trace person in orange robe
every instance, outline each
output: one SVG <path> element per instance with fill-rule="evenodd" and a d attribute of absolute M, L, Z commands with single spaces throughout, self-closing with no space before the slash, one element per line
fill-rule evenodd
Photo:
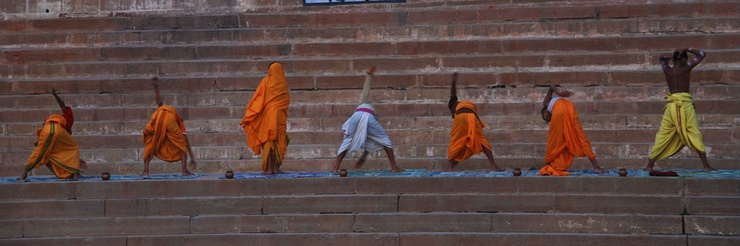
<path fill-rule="evenodd" d="M 492 147 L 484 135 L 483 130 L 485 126 L 478 116 L 477 107 L 472 102 L 466 101 L 458 101 L 456 94 L 456 84 L 458 73 L 454 73 L 452 82 L 451 95 L 448 106 L 453 118 L 453 122 L 448 149 L 448 161 L 449 165 L 443 171 L 453 171 L 454 167 L 460 162 L 468 159 L 473 155 L 483 152 L 487 156 L 491 169 L 495 171 L 503 171 L 495 163 L 491 151 Z"/>
<path fill-rule="evenodd" d="M 37 132 L 37 140 L 36 145 L 25 165 L 25 170 L 19 179 L 24 181 L 27 177 L 29 172 L 34 169 L 43 166 L 47 166 L 54 174 L 57 178 L 77 180 L 80 176 L 80 168 L 87 168 L 86 163 L 79 158 L 79 146 L 74 139 L 65 128 L 67 123 L 62 115 L 54 114 L 47 118 L 42 126 Z"/>
<path fill-rule="evenodd" d="M 144 171 L 142 175 L 149 176 L 149 163 L 155 156 L 164 161 L 170 162 L 181 161 L 181 174 L 184 176 L 194 174 L 187 170 L 186 166 L 188 154 L 190 152 L 191 162 L 190 168 L 196 168 L 197 164 L 192 152 L 186 133 L 186 130 L 183 121 L 176 110 L 173 107 L 163 104 L 157 83 L 158 79 L 153 77 L 152 82 L 155 91 L 158 108 L 152 115 L 143 133 L 143 142 L 145 146 L 143 159 L 144 161 Z"/>
<path fill-rule="evenodd" d="M 545 160 L 546 165 L 540 170 L 539 175 L 544 176 L 567 176 L 571 173 L 566 170 L 570 167 L 575 156 L 581 157 L 586 156 L 589 158 L 594 168 L 595 172 L 600 173 L 605 171 L 599 167 L 597 162 L 590 143 L 585 134 L 578 118 L 578 114 L 572 102 L 564 98 L 571 96 L 572 92 L 552 86 L 551 86 L 543 102 L 542 116 L 545 121 L 549 122 L 549 129 Z M 553 93 L 557 95 L 554 98 Z"/>
<path fill-rule="evenodd" d="M 244 117 L 240 124 L 247 136 L 247 144 L 253 151 L 256 155 L 262 154 L 262 170 L 264 174 L 276 174 L 281 173 L 280 168 L 289 144 L 289 138 L 287 134 L 287 112 L 290 102 L 289 88 L 284 73 L 284 69 L 280 63 L 274 62 L 269 65 L 268 75 L 262 79 L 254 94 L 246 108 Z"/>

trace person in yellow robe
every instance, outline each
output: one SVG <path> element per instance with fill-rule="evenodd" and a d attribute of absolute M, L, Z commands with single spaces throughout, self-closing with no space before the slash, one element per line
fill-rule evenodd
<path fill-rule="evenodd" d="M 192 152 L 186 133 L 186 129 L 182 119 L 174 108 L 163 104 L 157 83 L 158 79 L 153 77 L 152 82 L 155 91 L 158 108 L 151 116 L 150 120 L 143 133 L 143 142 L 145 146 L 143 158 L 144 162 L 144 170 L 142 175 L 149 176 L 149 163 L 155 156 L 164 161 L 169 162 L 181 161 L 181 174 L 184 176 L 194 174 L 187 170 L 186 166 L 188 155 L 190 152 L 191 162 L 190 168 L 194 169 L 198 166 Z"/>
<path fill-rule="evenodd" d="M 262 170 L 264 174 L 274 174 L 283 173 L 280 170 L 289 142 L 289 138 L 287 134 L 287 111 L 290 104 L 290 98 L 289 89 L 282 65 L 276 62 L 269 64 L 268 75 L 262 79 L 254 94 L 245 110 L 245 114 L 240 124 L 247 136 L 247 146 L 257 155 L 262 154 Z"/>
<path fill-rule="evenodd" d="M 669 66 L 669 55 L 665 54 L 660 57 L 661 64 L 670 93 L 666 96 L 667 103 L 664 109 L 664 114 L 662 119 L 660 128 L 656 135 L 654 144 L 652 147 L 646 170 L 652 171 L 655 162 L 669 157 L 681 150 L 684 146 L 688 146 L 691 150 L 698 153 L 703 166 L 703 171 L 710 171 L 717 170 L 709 165 L 706 155 L 706 151 L 701 134 L 698 128 L 698 122 L 690 90 L 690 76 L 691 70 L 699 64 L 707 54 L 700 50 L 692 48 L 685 48 L 674 51 L 673 58 L 673 67 Z M 689 62 L 687 53 L 692 53 L 695 57 Z"/>
<path fill-rule="evenodd" d="M 448 107 L 453 118 L 453 122 L 448 149 L 448 165 L 443 171 L 453 171 L 454 167 L 460 162 L 468 159 L 473 155 L 483 152 L 488 159 L 491 169 L 495 171 L 503 171 L 496 164 L 492 155 L 492 147 L 483 133 L 484 123 L 479 119 L 476 105 L 468 101 L 459 101 L 456 92 L 456 85 L 458 73 L 454 73 L 453 76 L 450 99 L 448 103 Z"/>
<path fill-rule="evenodd" d="M 80 172 L 80 168 L 87 168 L 86 163 L 80 159 L 78 145 L 72 136 L 67 132 L 66 127 L 67 122 L 62 115 L 54 114 L 47 118 L 42 126 L 37 132 L 37 141 L 33 150 L 27 162 L 23 173 L 18 179 L 25 181 L 29 172 L 34 169 L 43 166 L 47 166 L 57 178 L 76 180 L 81 177 Z"/>
<path fill-rule="evenodd" d="M 606 172 L 599 167 L 590 143 L 585 134 L 578 118 L 578 114 L 572 102 L 564 98 L 571 96 L 572 92 L 553 86 L 551 86 L 543 102 L 542 116 L 545 121 L 549 123 L 549 128 L 545 159 L 545 166 L 540 170 L 539 175 L 544 176 L 567 176 L 571 173 L 566 170 L 571 166 L 574 157 L 588 157 L 596 173 Z"/>

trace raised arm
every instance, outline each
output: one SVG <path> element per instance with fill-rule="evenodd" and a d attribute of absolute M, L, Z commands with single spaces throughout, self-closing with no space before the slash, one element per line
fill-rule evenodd
<path fill-rule="evenodd" d="M 662 69 L 665 71 L 670 68 L 669 63 L 670 55 L 668 54 L 664 54 L 660 56 L 659 60 L 661 64 Z"/>
<path fill-rule="evenodd" d="M 55 90 L 56 89 L 52 88 L 52 94 L 55 98 L 62 111 L 64 111 L 66 109 L 66 105 L 62 99 L 57 95 Z"/>
<path fill-rule="evenodd" d="M 451 98 L 456 97 L 457 97 L 456 92 L 457 91 L 456 86 L 458 75 L 458 74 L 456 71 L 452 76 L 451 93 Z"/>
<path fill-rule="evenodd" d="M 361 103 L 367 103 L 369 98 L 370 89 L 373 76 L 377 69 L 375 66 L 371 66 L 366 72 L 365 80 L 361 94 L 360 104 Z"/>
<path fill-rule="evenodd" d="M 158 107 L 164 106 L 163 105 L 162 99 L 161 97 L 158 86 L 157 81 L 158 83 L 158 78 L 154 77 L 156 78 L 152 78 L 152 84 L 154 88 L 156 96 L 156 100 Z"/>
<path fill-rule="evenodd" d="M 686 51 L 695 55 L 695 57 L 691 60 L 688 62 L 688 66 L 689 66 L 692 68 L 696 66 L 703 60 L 706 55 L 706 53 L 700 50 L 692 48 L 687 48 Z"/>
<path fill-rule="evenodd" d="M 546 95 L 543 101 L 543 107 L 548 107 L 550 102 L 552 98 L 552 95 L 555 89 L 556 89 L 555 85 L 551 85 L 548 90 Z"/>

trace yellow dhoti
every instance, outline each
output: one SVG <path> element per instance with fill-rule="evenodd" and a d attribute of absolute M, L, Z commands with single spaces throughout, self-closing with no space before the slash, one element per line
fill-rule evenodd
<path fill-rule="evenodd" d="M 483 132 L 484 125 L 477 115 L 477 107 L 472 103 L 468 101 L 460 101 L 456 107 L 456 111 L 465 108 L 470 110 L 474 113 L 465 113 L 455 114 L 452 127 L 448 149 L 448 160 L 458 162 L 469 159 L 472 155 L 477 154 L 482 152 L 484 148 L 491 150 L 491 145 L 486 138 Z"/>
<path fill-rule="evenodd" d="M 548 135 L 545 160 L 546 166 L 540 170 L 539 175 L 562 176 L 566 176 L 570 174 L 567 170 L 576 156 L 581 157 L 586 156 L 594 160 L 595 157 L 591 145 L 585 134 L 579 121 L 577 112 L 572 102 L 565 99 L 558 99 L 554 104 Z"/>
<path fill-rule="evenodd" d="M 78 145 L 74 139 L 64 128 L 66 122 L 64 118 L 60 115 L 55 114 L 48 117 L 42 127 L 37 133 L 38 136 L 37 143 L 25 166 L 25 170 L 28 171 L 45 165 L 53 172 L 56 177 L 61 178 L 71 178 L 75 173 L 79 173 L 80 164 L 79 151 Z"/>
<path fill-rule="evenodd" d="M 691 150 L 702 153 L 706 152 L 705 147 L 702 140 L 702 136 L 698 128 L 698 123 L 692 98 L 689 93 L 673 93 L 666 96 L 668 102 L 665 107 L 660 129 L 656 135 L 654 144 L 650 154 L 650 160 L 659 161 L 668 158 L 681 150 L 684 146 L 688 146 Z"/>
<path fill-rule="evenodd" d="M 175 109 L 170 106 L 164 105 L 156 110 L 152 115 L 150 121 L 147 125 L 143 133 L 143 141 L 145 146 L 143 159 L 148 160 L 155 156 L 164 161 L 172 162 L 181 160 L 181 153 L 188 153 L 187 144 L 184 134 L 186 130 L 181 118 Z"/>

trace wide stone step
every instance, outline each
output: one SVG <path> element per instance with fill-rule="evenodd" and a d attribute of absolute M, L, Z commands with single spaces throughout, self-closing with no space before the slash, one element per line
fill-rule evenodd
<path fill-rule="evenodd" d="M 693 32 L 732 33 L 738 31 L 737 16 L 719 18 L 713 16 L 690 18 L 617 19 L 579 20 L 563 19 L 546 22 L 477 22 L 473 25 L 464 22 L 430 23 L 410 23 L 403 25 L 357 26 L 323 27 L 250 27 L 242 26 L 230 28 L 180 29 L 143 30 L 69 31 L 64 33 L 54 32 L 44 32 L 8 33 L 0 34 L 0 47 L 12 48 L 27 47 L 55 47 L 88 46 L 92 42 L 98 46 L 117 46 L 123 44 L 193 44 L 216 43 L 245 43 L 252 42 L 271 43 L 277 40 L 310 41 L 339 40 L 385 40 L 392 38 L 399 41 L 448 39 L 458 37 L 495 37 L 504 38 L 529 37 L 574 36 L 595 33 L 606 36 L 613 35 L 639 35 L 664 33 Z M 369 16 L 356 13 L 351 18 L 361 18 L 365 21 Z"/>
<path fill-rule="evenodd" d="M 524 3 L 516 4 L 496 3 L 474 4 L 466 6 L 449 7 L 447 2 L 439 8 L 425 8 L 417 6 L 409 8 L 396 4 L 375 8 L 363 6 L 352 11 L 325 11 L 321 8 L 304 8 L 298 11 L 277 14 L 270 12 L 223 15 L 219 16 L 166 16 L 110 18 L 71 18 L 28 20 L 11 20 L 2 22 L 0 32 L 31 32 L 35 31 L 58 32 L 62 30 L 145 30 L 250 27 L 256 28 L 293 26 L 310 27 L 403 25 L 492 22 L 511 21 L 531 21 L 569 19 L 612 19 L 651 17 L 667 17 L 736 16 L 738 6 L 732 2 L 696 2 L 686 3 L 645 1 L 628 4 L 621 2 L 603 2 L 596 4 L 589 1 L 570 2 L 567 6 L 554 3 L 538 4 Z"/>
<path fill-rule="evenodd" d="M 516 54 L 540 52 L 611 52 L 617 50 L 624 52 L 644 51 L 665 52 L 665 47 L 661 44 L 672 41 L 681 40 L 688 46 L 709 50 L 730 49 L 737 48 L 733 45 L 737 34 L 701 34 L 682 33 L 669 35 L 652 35 L 606 37 L 598 36 L 578 37 L 508 38 L 490 37 L 471 39 L 395 41 L 397 42 L 360 40 L 316 42 L 305 42 L 242 44 L 178 45 L 143 45 L 116 47 L 91 47 L 67 48 L 58 53 L 56 47 L 45 49 L 28 49 L 4 51 L 2 59 L 11 64 L 35 64 L 39 62 L 51 62 L 126 60 L 234 59 L 277 57 L 308 57 L 327 56 L 348 58 L 353 57 L 376 56 L 422 56 L 480 54 Z M 51 65 L 36 65 L 26 69 L 40 66 L 54 71 Z M 72 70 L 76 64 L 66 64 L 67 70 Z M 131 73 L 138 71 L 130 67 Z M 102 67 L 106 64 L 96 64 Z"/>
<path fill-rule="evenodd" d="M 96 237 L 57 237 L 17 238 L 0 240 L 0 245 L 40 245 L 44 244 L 93 245 L 165 245 L 169 244 L 184 245 L 202 245 L 213 244 L 236 245 L 248 242 L 252 245 L 298 245 L 303 244 L 322 245 L 326 244 L 333 245 L 454 245 L 464 242 L 468 244 L 483 245 L 498 243 L 509 245 L 629 245 L 637 244 L 644 245 L 674 245 L 678 246 L 691 245 L 737 245 L 740 241 L 737 236 L 676 235 L 659 235 L 637 234 L 622 235 L 616 234 L 547 233 L 477 233 L 473 232 L 465 233 L 456 232 L 452 233 L 440 233 L 434 232 L 424 233 L 417 233 L 245 233 L 219 234 L 155 235 L 107 236 Z"/>

